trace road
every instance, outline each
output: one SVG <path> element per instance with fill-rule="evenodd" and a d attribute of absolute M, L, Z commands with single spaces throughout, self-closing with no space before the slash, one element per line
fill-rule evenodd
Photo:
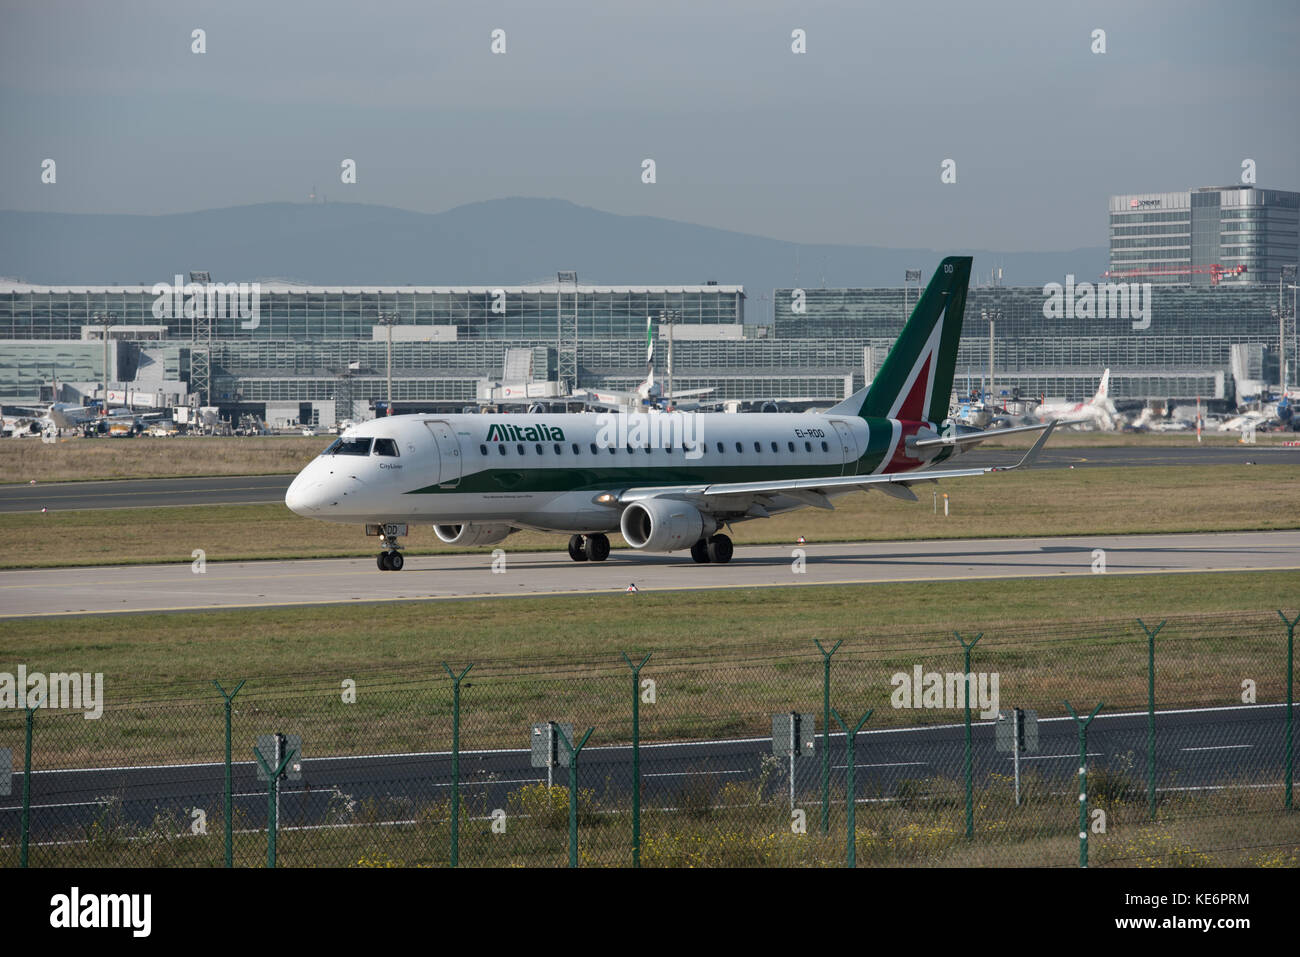
<path fill-rule="evenodd" d="M 760 587 L 1019 578 L 1092 575 L 1102 549 L 1106 575 L 1276 570 L 1300 570 L 1300 531 L 1289 531 L 824 544 L 738 547 L 727 565 L 697 565 L 683 552 L 663 556 L 616 549 L 606 562 L 575 564 L 562 552 L 506 552 L 498 574 L 491 554 L 412 556 L 401 573 L 378 572 L 373 558 L 207 563 L 199 574 L 191 564 L 0 570 L 0 618 L 474 598 L 620 593 L 634 583 L 639 592 Z"/>
<path fill-rule="evenodd" d="M 32 775 L 32 841 L 83 840 L 87 826 L 118 801 L 123 821 L 148 827 L 160 812 L 188 825 L 193 808 L 205 809 L 210 829 L 219 828 L 225 766 L 210 764 L 38 771 Z M 1282 705 L 1263 704 L 1157 712 L 1157 790 L 1166 795 L 1231 787 L 1276 789 L 1280 803 L 1285 711 Z M 310 729 L 301 729 L 305 741 L 301 780 L 283 783 L 280 820 L 285 828 L 351 824 L 345 805 L 370 800 L 378 810 L 369 823 L 409 820 L 420 808 L 446 798 L 451 783 L 450 752 L 342 757 L 311 757 Z M 923 728 L 864 729 L 855 741 L 857 800 L 866 804 L 895 801 L 906 781 L 945 778 L 956 782 L 962 777 L 964 729 L 956 711 L 952 722 Z M 707 796 L 729 781 L 756 784 L 762 773 L 762 758 L 773 753 L 770 737 L 642 745 L 643 806 L 672 809 L 700 793 L 700 776 Z M 1145 803 L 1147 719 L 1145 712 L 1101 713 L 1088 730 L 1089 768 L 1122 772 L 1136 788 L 1132 800 Z M 507 795 L 522 785 L 546 780 L 546 769 L 531 767 L 529 750 L 476 751 L 467 747 L 461 754 L 462 789 L 472 808 L 507 808 Z M 1077 731 L 1070 717 L 1040 720 L 1038 749 L 1020 758 L 1022 780 L 1038 779 L 1065 806 L 1073 803 L 1078 765 Z M 579 782 L 607 806 L 625 807 L 631 790 L 631 748 L 625 744 L 601 747 L 598 732 L 580 757 Z M 993 721 L 973 722 L 972 765 L 977 787 L 1012 786 L 990 780 L 989 774 L 1013 776 L 1013 756 L 995 750 Z M 266 828 L 268 797 L 251 761 L 237 760 L 233 766 L 233 793 L 245 827 Z M 810 811 L 818 805 L 820 760 L 796 760 L 796 803 Z M 16 767 L 10 796 L 0 797 L 0 834 L 15 834 L 23 778 Z M 831 737 L 831 787 L 842 794 L 847 757 L 843 733 Z M 776 774 L 768 772 L 767 797 L 788 793 L 787 759 Z M 251 754 L 252 741 L 236 742 L 236 757 Z M 567 784 L 567 769 L 555 769 L 555 783 Z M 791 702 L 811 711 L 814 702 Z M 527 740 L 528 726 L 520 725 L 520 738 Z M 824 747 L 819 726 L 816 749 Z"/>

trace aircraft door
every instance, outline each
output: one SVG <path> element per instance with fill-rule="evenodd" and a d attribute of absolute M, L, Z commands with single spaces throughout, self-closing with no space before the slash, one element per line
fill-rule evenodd
<path fill-rule="evenodd" d="M 856 474 L 857 468 L 857 461 L 861 454 L 859 450 L 857 441 L 851 428 L 844 422 L 840 420 L 833 420 L 832 424 L 836 431 L 841 447 L 842 475 L 849 475 Z"/>
<path fill-rule="evenodd" d="M 425 423 L 434 437 L 440 462 L 438 484 L 444 488 L 453 488 L 458 485 L 462 472 L 462 465 L 458 439 L 448 423 L 441 421 L 429 421 Z"/>

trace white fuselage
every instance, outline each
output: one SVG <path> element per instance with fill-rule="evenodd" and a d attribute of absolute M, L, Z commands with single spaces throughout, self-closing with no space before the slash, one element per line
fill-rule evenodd
<path fill-rule="evenodd" d="M 405 415 L 380 418 L 348 430 L 340 441 L 393 440 L 373 443 L 369 454 L 322 454 L 301 471 L 286 494 L 286 505 L 300 515 L 339 523 L 497 524 L 567 533 L 609 532 L 619 528 L 619 508 L 595 501 L 603 492 L 618 490 L 709 485 L 715 482 L 827 476 L 922 467 L 937 453 L 908 451 L 897 422 L 818 414 L 645 413 L 636 415 L 580 413 L 545 415 Z M 807 505 L 806 500 L 777 496 L 768 513 Z M 881 432 L 869 455 L 869 429 Z"/>

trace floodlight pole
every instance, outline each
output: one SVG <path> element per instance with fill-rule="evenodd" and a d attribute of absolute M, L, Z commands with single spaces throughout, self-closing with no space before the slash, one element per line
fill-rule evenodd
<path fill-rule="evenodd" d="M 116 315 L 112 313 L 94 313 L 94 322 L 100 325 L 103 342 L 103 377 L 104 391 L 101 412 L 104 417 L 108 417 L 109 405 L 108 393 L 109 385 L 109 329 Z"/>
<path fill-rule="evenodd" d="M 387 415 L 392 415 L 393 396 L 392 391 L 392 327 L 399 317 L 395 314 L 382 314 L 378 320 L 386 329 L 386 375 Z"/>

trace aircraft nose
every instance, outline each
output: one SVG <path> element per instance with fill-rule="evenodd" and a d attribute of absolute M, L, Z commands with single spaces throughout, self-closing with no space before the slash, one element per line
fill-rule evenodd
<path fill-rule="evenodd" d="M 297 476 L 286 491 L 285 504 L 292 511 L 299 515 L 310 516 L 318 512 L 324 503 L 325 491 L 322 483 L 305 471 Z"/>

